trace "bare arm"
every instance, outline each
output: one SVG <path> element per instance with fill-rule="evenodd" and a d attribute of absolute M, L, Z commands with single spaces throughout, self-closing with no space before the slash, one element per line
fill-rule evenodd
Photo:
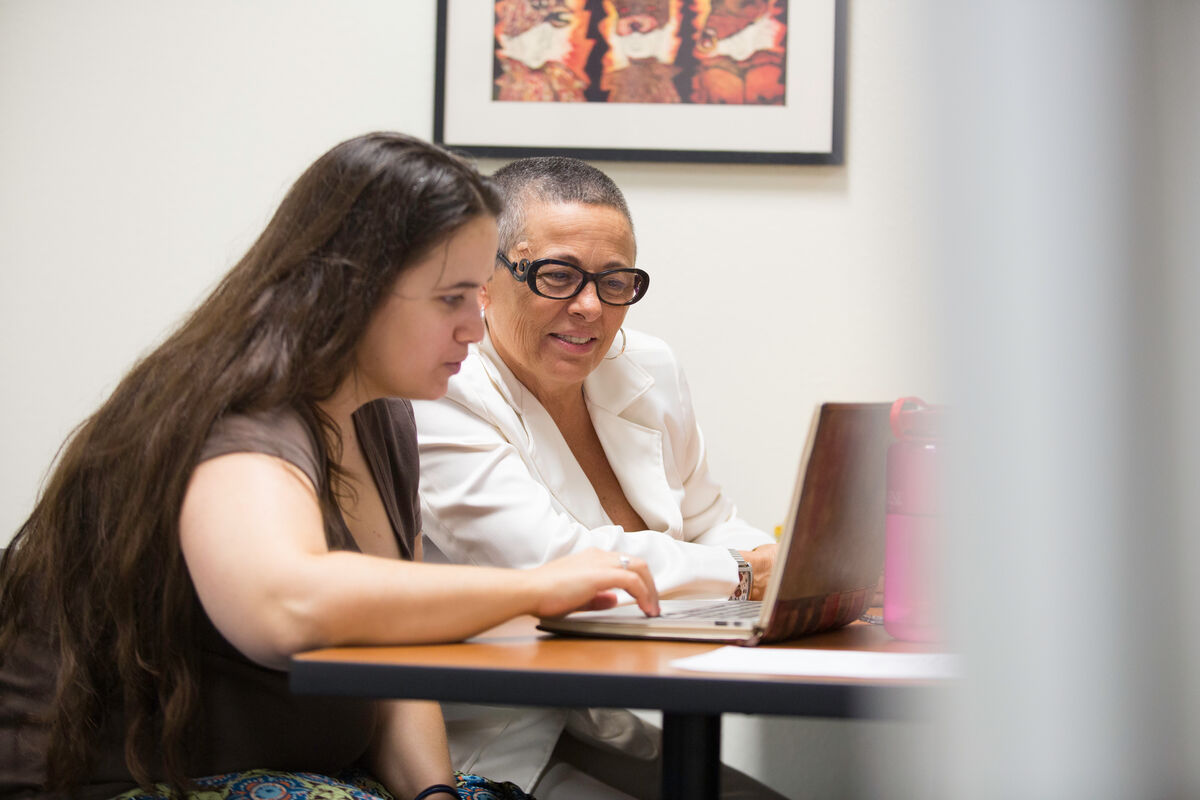
<path fill-rule="evenodd" d="M 410 798 L 428 786 L 441 783 L 451 786 L 455 784 L 446 738 L 443 716 L 438 703 L 427 701 L 379 701 L 379 716 L 375 737 L 368 752 L 368 760 L 372 774 L 397 798 Z"/>
<path fill-rule="evenodd" d="M 285 668 L 290 655 L 310 648 L 348 644 L 409 643 L 460 640 L 520 614 L 555 615 L 580 607 L 609 605 L 613 599 L 607 590 L 622 589 L 632 594 L 647 613 L 657 613 L 657 598 L 647 565 L 637 558 L 624 570 L 614 554 L 588 550 L 528 571 L 422 564 L 346 552 L 328 552 L 315 489 L 300 471 L 280 458 L 240 452 L 201 463 L 192 475 L 180 516 L 181 548 L 202 604 L 219 631 L 247 657 L 268 667 Z"/>

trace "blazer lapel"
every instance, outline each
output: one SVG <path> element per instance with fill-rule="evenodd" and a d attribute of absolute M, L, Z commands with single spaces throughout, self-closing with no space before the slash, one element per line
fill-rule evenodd
<path fill-rule="evenodd" d="M 565 511 L 588 527 L 593 528 L 612 524 L 589 481 L 550 415 L 531 392 L 518 380 L 496 352 L 487 336 L 478 346 L 490 379 L 516 414 L 522 430 L 514 433 L 526 437 L 518 445 L 527 464 Z"/>
<path fill-rule="evenodd" d="M 683 529 L 679 501 L 666 479 L 662 431 L 642 425 L 622 414 L 653 387 L 653 377 L 627 358 L 605 360 L 585 381 L 584 390 L 594 428 L 627 499 L 651 529 L 677 534 Z M 512 374 L 486 336 L 479 346 L 488 376 L 517 415 L 522 431 L 512 433 L 527 437 L 520 445 L 528 464 L 565 511 L 590 528 L 612 524 L 589 481 L 552 418 L 536 398 Z"/>
<path fill-rule="evenodd" d="M 629 502 L 652 530 L 674 533 L 682 531 L 682 517 L 678 501 L 667 480 L 662 431 L 639 424 L 625 413 L 633 403 L 647 393 L 653 386 L 653 378 L 643 369 L 627 359 L 619 358 L 603 362 L 585 381 L 585 390 L 594 427 L 614 472 Z"/>

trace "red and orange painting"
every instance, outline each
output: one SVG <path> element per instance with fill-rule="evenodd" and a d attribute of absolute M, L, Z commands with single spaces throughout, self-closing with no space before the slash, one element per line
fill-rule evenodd
<path fill-rule="evenodd" d="M 786 25 L 780 21 L 782 0 L 694 0 L 697 11 L 696 21 L 695 54 L 697 65 L 693 80 L 692 101 L 698 103 L 782 104 L 784 99 L 784 68 Z"/>
<path fill-rule="evenodd" d="M 601 88 L 607 92 L 607 102 L 679 103 L 681 99 L 674 82 L 682 69 L 675 63 L 680 44 L 680 32 L 683 0 L 604 0 L 605 15 L 599 26 L 599 32 L 607 48 L 603 61 Z"/>
<path fill-rule="evenodd" d="M 590 14 L 584 10 L 585 0 L 497 0 L 495 8 L 496 19 L 495 30 L 497 72 L 493 99 L 504 101 L 543 101 L 582 102 L 590 81 L 584 68 L 594 43 L 586 36 Z"/>
<path fill-rule="evenodd" d="M 495 0 L 495 59 L 493 100 L 509 102 L 578 102 L 784 105 L 785 100 L 787 0 Z"/>

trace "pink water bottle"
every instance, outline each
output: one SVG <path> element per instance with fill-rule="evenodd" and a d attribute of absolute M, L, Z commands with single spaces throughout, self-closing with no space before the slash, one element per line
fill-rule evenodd
<path fill-rule="evenodd" d="M 928 405 L 918 398 L 907 397 L 896 400 L 891 409 L 891 427 L 896 440 L 889 448 L 887 456 L 887 488 L 884 587 L 884 625 L 889 634 L 898 639 L 913 641 L 936 641 L 941 635 L 939 605 L 937 593 L 941 580 L 938 568 L 941 550 L 939 538 L 939 443 L 942 421 L 942 408 Z"/>

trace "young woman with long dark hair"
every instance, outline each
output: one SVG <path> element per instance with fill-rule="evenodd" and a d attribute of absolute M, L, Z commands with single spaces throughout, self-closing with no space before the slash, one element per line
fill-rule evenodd
<path fill-rule="evenodd" d="M 290 696 L 285 671 L 292 653 L 346 643 L 450 642 L 522 613 L 551 614 L 614 602 L 608 589 L 623 588 L 654 613 L 657 599 L 644 562 L 594 550 L 521 571 L 421 564 L 416 446 L 408 398 L 436 398 L 482 332 L 478 290 L 493 272 L 499 199 L 488 180 L 455 155 L 410 137 L 380 132 L 343 142 L 320 158 L 296 181 L 258 241 L 175 333 L 133 368 L 108 399 L 68 440 L 31 515 L 0 561 L 0 795 L 110 797 L 126 792 L 219 792 L 231 797 L 273 780 L 272 794 L 304 792 L 314 779 L 321 797 L 348 789 L 336 780 L 345 768 L 360 767 L 399 800 L 453 783 L 439 710 L 435 703 L 378 703 Z"/>

